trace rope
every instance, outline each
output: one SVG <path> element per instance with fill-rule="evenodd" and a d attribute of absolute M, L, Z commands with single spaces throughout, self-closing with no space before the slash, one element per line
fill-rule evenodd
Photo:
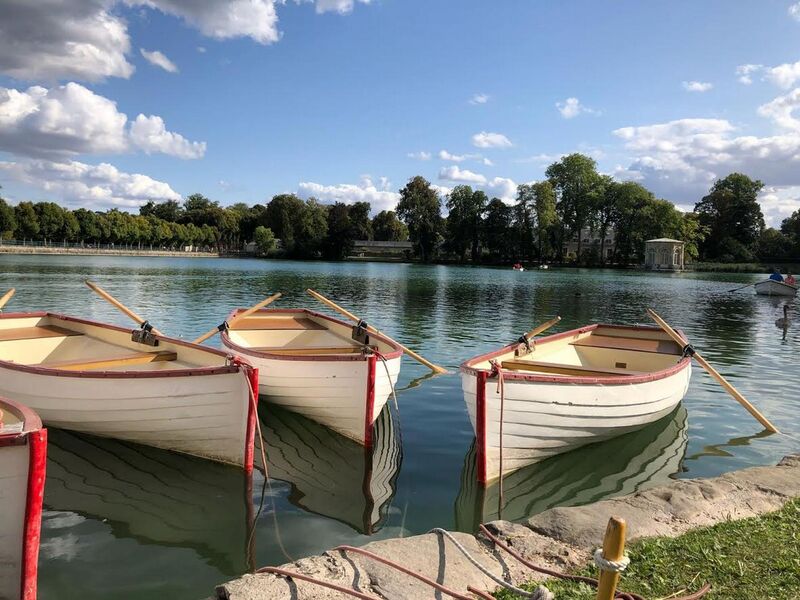
<path fill-rule="evenodd" d="M 475 559 L 463 545 L 451 534 L 447 531 L 441 528 L 433 528 L 427 533 L 438 533 L 449 539 L 466 558 L 474 566 L 486 576 L 502 587 L 511 591 L 523 597 L 535 600 L 553 600 L 554 596 L 547 588 L 541 585 L 533 592 L 526 591 L 507 582 L 503 579 L 495 575 Z"/>
<path fill-rule="evenodd" d="M 493 370 L 491 375 L 497 375 L 497 391 L 500 395 L 500 410 L 499 433 L 499 483 L 498 506 L 498 518 L 502 519 L 502 511 L 504 504 L 504 494 L 503 483 L 504 471 L 503 467 L 504 449 L 504 437 L 503 433 L 504 419 L 504 379 L 503 372 L 499 363 L 495 360 L 489 360 Z"/>
<path fill-rule="evenodd" d="M 623 572 L 630 564 L 630 558 L 625 554 L 620 560 L 616 561 L 609 560 L 604 557 L 602 548 L 599 548 L 595 550 L 593 557 L 594 561 L 598 568 L 604 571 L 619 573 Z"/>
<path fill-rule="evenodd" d="M 275 567 L 264 567 L 257 570 L 256 573 L 269 573 L 282 576 L 288 579 L 297 579 L 305 581 L 340 592 L 346 595 L 364 600 L 374 600 L 374 596 L 369 596 L 357 591 L 321 580 L 302 574 Z"/>

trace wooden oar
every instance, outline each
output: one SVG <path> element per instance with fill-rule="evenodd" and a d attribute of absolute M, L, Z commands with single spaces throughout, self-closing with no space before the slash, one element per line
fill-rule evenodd
<path fill-rule="evenodd" d="M 281 297 L 281 293 L 276 293 L 263 301 L 244 311 L 231 318 L 227 323 L 228 326 L 231 326 L 241 319 L 250 315 Z M 218 327 L 216 327 L 192 341 L 192 343 L 199 344 L 214 336 L 222 330 Z"/>
<path fill-rule="evenodd" d="M 4 294 L 0 300 L 0 309 L 2 309 L 15 293 L 15 288 L 11 288 L 9 291 Z"/>
<path fill-rule="evenodd" d="M 550 328 L 559 322 L 560 322 L 561 318 L 560 316 L 556 316 L 556 317 L 538 326 L 529 332 L 525 334 L 525 338 L 532 338 Z"/>
<path fill-rule="evenodd" d="M 730 293 L 753 286 L 755 284 L 751 283 L 749 284 L 729 290 L 725 293 Z"/>
<path fill-rule="evenodd" d="M 118 309 L 129 317 L 138 324 L 142 324 L 146 321 L 107 292 L 89 280 L 84 281 L 87 286 Z M 162 336 L 165 335 L 154 327 L 153 326 L 152 333 Z"/>
<path fill-rule="evenodd" d="M 446 369 L 432 363 L 426 359 L 372 326 L 368 326 L 368 330 L 372 333 L 383 336 L 399 346 L 409 356 L 430 369 L 435 373 L 447 373 Z M 361 322 L 360 318 L 325 297 L 312 289 L 305 290 L 313 297 L 333 309 L 347 317 L 349 319 L 356 323 Z"/>
<path fill-rule="evenodd" d="M 713 378 L 717 380 L 724 389 L 735 399 L 756 419 L 768 430 L 775 433 L 780 433 L 778 429 L 751 404 L 742 394 L 719 373 L 695 350 L 693 357 Z M 651 309 L 647 309 L 649 316 L 677 343 L 683 347 L 687 342 L 656 313 Z"/>

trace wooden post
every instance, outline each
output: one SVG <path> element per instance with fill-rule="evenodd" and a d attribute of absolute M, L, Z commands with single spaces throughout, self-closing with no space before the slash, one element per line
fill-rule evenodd
<path fill-rule="evenodd" d="M 611 517 L 608 523 L 603 542 L 602 554 L 604 559 L 611 561 L 619 561 L 624 557 L 624 552 L 626 529 L 626 523 L 624 519 L 617 517 Z M 614 600 L 616 588 L 620 577 L 620 572 L 614 571 L 607 571 L 601 570 L 599 580 L 597 591 L 596 600 Z"/>

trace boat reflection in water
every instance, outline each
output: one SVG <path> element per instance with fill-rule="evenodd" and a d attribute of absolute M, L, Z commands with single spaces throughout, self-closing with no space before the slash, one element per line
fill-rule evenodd
<path fill-rule="evenodd" d="M 158 554 L 157 546 L 193 549 L 203 561 L 225 574 L 237 575 L 251 568 L 249 536 L 253 526 L 252 478 L 234 467 L 146 446 L 51 428 L 44 503 L 50 511 L 68 511 L 88 518 L 107 522 L 116 538 L 132 538 Z"/>
<path fill-rule="evenodd" d="M 395 484 L 402 460 L 401 442 L 387 406 L 376 419 L 373 434 L 373 447 L 367 448 L 305 417 L 273 405 L 259 406 L 262 432 L 265 442 L 269 477 L 287 482 L 291 487 L 288 499 L 293 505 L 306 511 L 342 522 L 363 535 L 372 535 L 382 527 L 395 492 Z"/>
<path fill-rule="evenodd" d="M 500 507 L 500 489 L 498 480 L 484 489 L 477 481 L 475 473 L 476 464 L 474 443 L 467 455 L 462 472 L 461 487 L 455 506 L 455 521 L 457 530 L 469 532 L 476 530 L 480 523 L 500 519 L 518 522 L 552 507 L 582 505 L 609 497 L 633 493 L 638 490 L 667 482 L 671 476 L 680 471 L 687 445 L 687 411 L 681 404 L 672 414 L 637 431 L 602 442 L 585 446 L 564 454 L 558 455 L 516 471 L 503 478 L 503 503 Z"/>

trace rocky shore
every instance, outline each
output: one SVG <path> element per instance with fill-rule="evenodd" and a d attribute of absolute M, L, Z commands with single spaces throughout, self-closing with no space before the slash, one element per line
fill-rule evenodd
<path fill-rule="evenodd" d="M 713 525 L 722 521 L 747 518 L 778 510 L 787 502 L 800 496 L 800 454 L 784 458 L 777 466 L 750 468 L 713 478 L 680 480 L 641 492 L 578 507 L 555 508 L 534 516 L 520 524 L 497 520 L 487 525 L 489 529 L 528 560 L 540 566 L 569 570 L 587 564 L 595 547 L 599 547 L 609 516 L 624 517 L 628 524 L 628 541 L 655 536 L 675 537 L 694 528 Z M 367 557 L 344 551 L 330 551 L 281 566 L 286 569 L 355 590 L 376 598 L 431 599 L 444 597 L 427 585 Z M 468 585 L 487 592 L 495 591 L 497 584 L 473 567 L 451 541 L 436 532 L 407 538 L 387 540 L 367 544 L 364 549 L 390 559 L 464 594 Z M 249 574 L 217 587 L 213 600 L 301 600 L 346 598 L 341 593 L 295 579 L 290 580 L 270 574 Z M 453 533 L 458 541 L 491 572 L 516 584 L 531 580 L 532 573 L 507 554 L 499 552 L 480 534 Z"/>

